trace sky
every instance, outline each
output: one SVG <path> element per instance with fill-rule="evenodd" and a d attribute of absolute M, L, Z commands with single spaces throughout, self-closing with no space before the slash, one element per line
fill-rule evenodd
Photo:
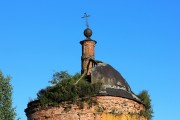
<path fill-rule="evenodd" d="M 179 92 L 180 90 L 180 29 L 180 0 L 50 0 L 0 0 L 0 69 L 5 76 L 10 74 L 13 88 L 13 106 L 16 107 L 17 116 L 23 120 L 27 120 L 24 111 L 29 101 L 36 99 L 36 93 L 41 89 L 51 85 L 48 81 L 52 79 L 53 73 L 60 71 L 67 71 L 72 75 L 81 71 L 81 45 L 78 43 L 86 37 L 82 34 L 86 26 L 85 21 L 81 18 L 86 11 L 90 16 L 88 21 L 93 33 L 91 38 L 97 41 L 95 49 L 95 59 L 108 63 L 118 70 L 127 81 L 131 87 L 132 91 L 137 94 L 143 90 L 148 90 L 151 97 L 154 114 L 153 120 L 179 120 L 180 96 Z"/>

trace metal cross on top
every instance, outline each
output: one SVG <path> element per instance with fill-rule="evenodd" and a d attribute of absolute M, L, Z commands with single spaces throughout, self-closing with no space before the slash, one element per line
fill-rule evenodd
<path fill-rule="evenodd" d="M 91 16 L 86 13 L 83 14 L 85 15 L 81 18 L 85 19 L 86 25 L 88 29 L 89 27 L 88 21 L 88 17 L 89 17 Z"/>

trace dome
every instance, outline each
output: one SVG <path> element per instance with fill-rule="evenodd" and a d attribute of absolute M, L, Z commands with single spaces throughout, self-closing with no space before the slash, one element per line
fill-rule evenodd
<path fill-rule="evenodd" d="M 101 62 L 96 62 L 97 64 L 91 71 L 91 82 L 94 83 L 98 82 L 102 83 L 102 89 L 99 93 L 99 95 L 117 96 L 125 98 L 134 100 L 140 102 L 141 102 L 139 98 L 132 92 L 130 87 L 129 85 L 119 72 L 112 67 L 111 65 Z"/>

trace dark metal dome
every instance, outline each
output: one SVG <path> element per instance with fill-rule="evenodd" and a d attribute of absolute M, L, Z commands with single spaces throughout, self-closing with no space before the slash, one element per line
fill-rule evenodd
<path fill-rule="evenodd" d="M 91 81 L 92 83 L 101 82 L 103 85 L 103 87 L 99 94 L 99 95 L 103 95 L 116 96 L 122 97 L 134 100 L 140 102 L 140 99 L 132 92 L 130 87 L 129 85 L 119 72 L 112 67 L 111 65 L 101 62 L 95 62 L 98 64 L 92 69 L 91 74 Z"/>

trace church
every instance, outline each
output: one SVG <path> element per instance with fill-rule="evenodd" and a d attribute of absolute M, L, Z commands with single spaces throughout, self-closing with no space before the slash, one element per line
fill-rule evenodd
<path fill-rule="evenodd" d="M 87 22 L 87 27 L 84 31 L 85 40 L 79 41 L 82 47 L 81 66 L 81 75 L 80 79 L 74 84 L 77 84 L 81 79 L 81 78 L 86 77 L 88 82 L 92 84 L 96 83 L 100 83 L 102 84 L 101 88 L 97 94 L 93 98 L 97 99 L 97 103 L 90 106 L 85 102 L 83 108 L 79 106 L 72 102 L 68 103 L 61 103 L 56 106 L 50 106 L 43 109 L 36 100 L 28 103 L 27 107 L 25 110 L 26 115 L 28 120 L 149 120 L 144 116 L 143 111 L 145 111 L 145 106 L 142 101 L 137 95 L 133 93 L 130 86 L 120 73 L 109 64 L 104 62 L 100 60 L 96 60 L 94 56 L 95 56 L 95 46 L 97 43 L 97 41 L 90 39 L 93 33 L 89 26 Z M 70 108 L 67 111 L 67 107 Z"/>

